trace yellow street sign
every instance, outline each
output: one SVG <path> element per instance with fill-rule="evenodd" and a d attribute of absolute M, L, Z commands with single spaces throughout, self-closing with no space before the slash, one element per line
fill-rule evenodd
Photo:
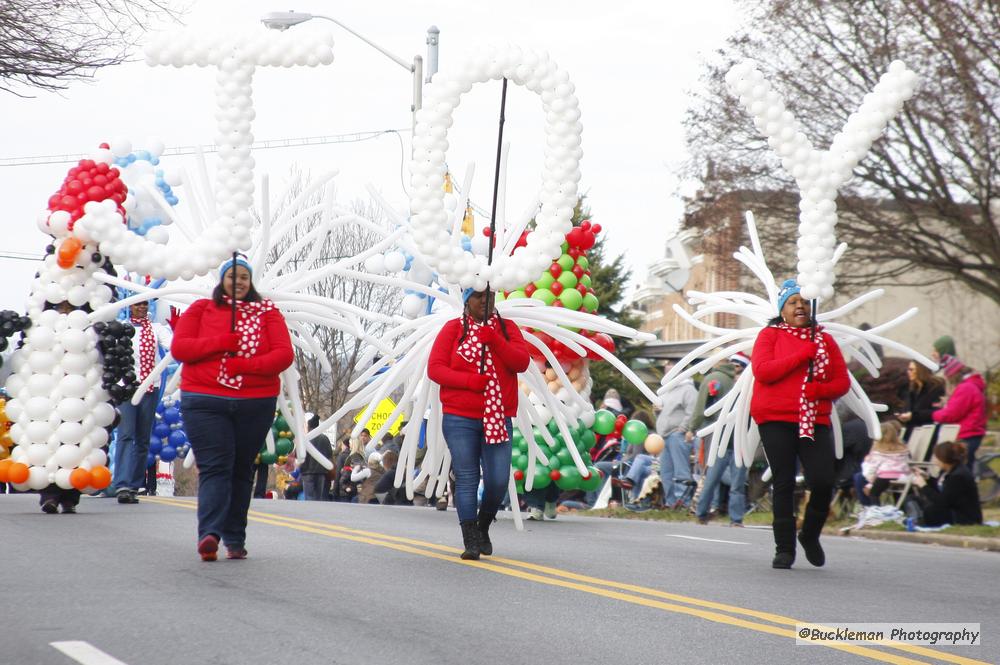
<path fill-rule="evenodd" d="M 365 426 L 373 436 L 379 430 L 396 407 L 396 404 L 390 398 L 385 398 L 380 402 L 368 421 Z M 390 435 L 394 436 L 399 433 L 403 420 L 403 416 L 399 415 L 388 431 Z M 353 422 L 358 423 L 364 413 L 364 409 L 356 414 Z"/>

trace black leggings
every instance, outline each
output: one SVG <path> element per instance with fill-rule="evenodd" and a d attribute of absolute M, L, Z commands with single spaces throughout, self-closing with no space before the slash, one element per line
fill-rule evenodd
<path fill-rule="evenodd" d="M 773 514 L 775 519 L 793 517 L 796 467 L 796 458 L 801 462 L 804 478 L 811 492 L 807 508 L 819 511 L 827 511 L 831 502 L 835 477 L 835 461 L 834 446 L 830 428 L 821 424 L 815 427 L 815 441 L 798 437 L 798 424 L 787 422 L 766 422 L 758 426 L 767 459 L 773 474 Z"/>

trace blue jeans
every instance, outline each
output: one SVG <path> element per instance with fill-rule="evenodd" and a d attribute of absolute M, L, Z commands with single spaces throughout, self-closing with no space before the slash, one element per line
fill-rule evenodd
<path fill-rule="evenodd" d="M 187 435 L 193 449 L 199 473 L 198 502 L 198 539 L 210 534 L 220 537 L 228 547 L 241 547 L 245 544 L 247 517 L 252 493 L 254 460 L 265 440 L 266 434 L 274 419 L 276 398 L 229 399 L 199 394 L 182 394 L 181 407 Z"/>
<path fill-rule="evenodd" d="M 637 454 L 633 460 L 630 468 L 626 476 L 628 480 L 632 481 L 633 486 L 630 492 L 630 497 L 632 501 L 637 500 L 643 484 L 650 473 L 653 457 L 646 454 Z"/>
<path fill-rule="evenodd" d="M 692 450 L 692 443 L 685 441 L 685 436 L 683 432 L 676 431 L 668 434 L 665 440 L 665 446 L 660 455 L 660 476 L 663 487 L 664 501 L 667 506 L 671 506 L 683 497 L 688 487 L 674 481 L 690 481 L 692 477 L 690 458 Z"/>
<path fill-rule="evenodd" d="M 328 489 L 329 483 L 325 473 L 310 473 L 308 474 L 302 474 L 300 478 L 303 490 L 304 500 L 309 501 L 324 501 L 328 500 Z"/>
<path fill-rule="evenodd" d="M 111 490 L 116 492 L 126 489 L 135 491 L 145 486 L 145 480 L 150 439 L 159 393 L 155 391 L 144 394 L 138 405 L 132 405 L 130 401 L 123 403 L 118 407 L 121 417 L 116 433 L 114 468 Z"/>
<path fill-rule="evenodd" d="M 593 464 L 593 466 L 602 472 L 602 482 L 599 489 L 586 492 L 584 501 L 588 504 L 588 508 L 593 506 L 596 503 L 600 490 L 611 475 L 613 470 L 613 462 L 609 461 L 602 461 Z"/>
<path fill-rule="evenodd" d="M 524 494 L 525 501 L 529 508 L 544 509 L 546 503 L 555 503 L 558 498 L 561 491 L 556 483 L 552 482 L 543 489 L 534 489 Z"/>
<path fill-rule="evenodd" d="M 444 413 L 442 424 L 443 433 L 452 458 L 452 466 L 455 476 L 454 500 L 460 521 L 476 520 L 477 516 L 477 494 L 481 468 L 484 490 L 480 509 L 483 514 L 494 514 L 499 508 L 507 490 L 512 452 L 510 440 L 499 444 L 485 444 L 482 420 Z M 508 438 L 512 432 L 511 420 L 506 418 Z"/>
<path fill-rule="evenodd" d="M 702 518 L 707 517 L 710 505 L 726 471 L 729 470 L 730 487 L 729 502 L 729 511 L 730 521 L 741 524 L 746 510 L 746 485 L 748 468 L 744 467 L 737 468 L 734 459 L 731 443 L 725 455 L 719 456 L 713 465 L 708 469 L 697 507 L 697 517 Z"/>

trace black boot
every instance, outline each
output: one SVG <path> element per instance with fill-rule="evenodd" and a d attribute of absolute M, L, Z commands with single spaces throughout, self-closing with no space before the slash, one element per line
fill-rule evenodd
<path fill-rule="evenodd" d="M 486 513 L 480 512 L 477 521 L 480 537 L 480 541 L 479 545 L 481 554 L 489 556 L 493 554 L 493 549 L 491 541 L 489 537 L 489 529 L 491 525 L 495 520 L 495 511 L 491 513 Z"/>
<path fill-rule="evenodd" d="M 480 531 L 476 520 L 469 520 L 460 522 L 463 538 L 465 550 L 460 557 L 465 560 L 478 560 L 480 557 Z"/>
<path fill-rule="evenodd" d="M 804 514 L 803 524 L 798 539 L 803 547 L 807 559 L 813 566 L 820 567 L 825 564 L 825 554 L 819 542 L 820 535 L 828 515 L 828 510 L 817 510 L 807 507 Z"/>
<path fill-rule="evenodd" d="M 772 567 L 778 569 L 790 569 L 795 559 L 795 518 L 775 518 L 773 522 L 773 531 L 776 548 L 776 553 L 772 562 Z"/>

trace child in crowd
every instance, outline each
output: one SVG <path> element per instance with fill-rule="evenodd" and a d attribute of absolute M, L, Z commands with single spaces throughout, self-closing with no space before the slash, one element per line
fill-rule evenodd
<path fill-rule="evenodd" d="M 874 443 L 871 451 L 865 458 L 862 464 L 862 471 L 855 475 L 855 485 L 859 502 L 865 506 L 878 505 L 880 496 L 889 486 L 891 481 L 907 476 L 910 472 L 910 458 L 908 449 L 900 439 L 901 425 L 895 420 L 881 423 L 881 437 Z"/>

